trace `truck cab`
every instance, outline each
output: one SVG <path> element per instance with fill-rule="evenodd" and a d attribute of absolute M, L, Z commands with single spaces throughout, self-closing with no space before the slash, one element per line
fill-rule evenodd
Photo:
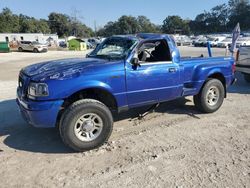
<path fill-rule="evenodd" d="M 144 39 L 140 41 L 135 49 L 128 58 L 125 65 L 126 74 L 127 92 L 127 96 L 128 104 L 130 108 L 136 107 L 142 105 L 146 105 L 169 100 L 176 98 L 177 96 L 181 96 L 182 89 L 180 77 L 181 68 L 178 63 L 179 59 L 179 52 L 174 43 L 167 42 L 173 39 L 169 38 L 168 40 L 162 37 L 156 37 L 151 39 Z M 169 43 L 172 45 L 170 48 Z"/>

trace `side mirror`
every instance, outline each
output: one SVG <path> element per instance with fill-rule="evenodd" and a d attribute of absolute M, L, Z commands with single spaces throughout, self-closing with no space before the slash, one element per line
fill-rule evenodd
<path fill-rule="evenodd" d="M 141 67 L 140 62 L 139 64 L 139 59 L 135 57 L 134 56 L 131 60 L 131 64 L 136 67 L 138 66 Z"/>
<path fill-rule="evenodd" d="M 90 57 L 89 56 L 89 54 L 86 54 L 86 58 Z"/>

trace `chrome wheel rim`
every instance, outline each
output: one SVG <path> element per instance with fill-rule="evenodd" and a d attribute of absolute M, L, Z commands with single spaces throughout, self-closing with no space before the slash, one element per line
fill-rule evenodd
<path fill-rule="evenodd" d="M 206 98 L 207 99 L 207 103 L 211 106 L 212 106 L 216 105 L 219 99 L 219 89 L 217 87 L 213 86 L 214 87 L 211 87 L 208 91 Z"/>
<path fill-rule="evenodd" d="M 82 141 L 85 142 L 89 142 L 94 140 L 101 134 L 103 127 L 103 121 L 100 116 L 94 113 L 89 113 L 82 115 L 76 122 L 74 128 L 74 132 L 77 138 Z"/>

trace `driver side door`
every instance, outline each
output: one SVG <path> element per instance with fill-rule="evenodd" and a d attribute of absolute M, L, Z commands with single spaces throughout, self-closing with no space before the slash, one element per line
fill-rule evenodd
<path fill-rule="evenodd" d="M 126 68 L 127 96 L 128 104 L 130 108 L 146 105 L 154 104 L 160 102 L 170 100 L 176 98 L 176 94 L 181 92 L 180 77 L 180 73 L 179 64 L 173 63 L 171 59 L 162 59 L 162 62 L 158 57 L 154 57 L 158 60 L 154 61 L 149 56 L 145 62 L 140 62 L 140 66 L 135 66 L 128 62 L 127 61 Z M 165 53 L 169 53 L 169 58 L 171 58 L 169 48 L 165 40 L 155 40 L 152 42 L 159 42 L 164 43 L 166 49 L 161 50 L 166 50 Z"/>

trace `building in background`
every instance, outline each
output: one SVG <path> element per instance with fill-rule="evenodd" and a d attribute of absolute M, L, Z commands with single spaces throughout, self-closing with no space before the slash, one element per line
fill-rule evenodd
<path fill-rule="evenodd" d="M 55 46 L 55 47 L 58 46 L 58 35 L 56 34 L 52 34 L 34 33 L 0 33 L 0 42 L 8 42 L 10 45 L 10 47 L 14 47 L 19 44 L 17 43 L 20 41 L 36 41 L 42 44 L 47 44 L 47 45 L 52 47 Z"/>

